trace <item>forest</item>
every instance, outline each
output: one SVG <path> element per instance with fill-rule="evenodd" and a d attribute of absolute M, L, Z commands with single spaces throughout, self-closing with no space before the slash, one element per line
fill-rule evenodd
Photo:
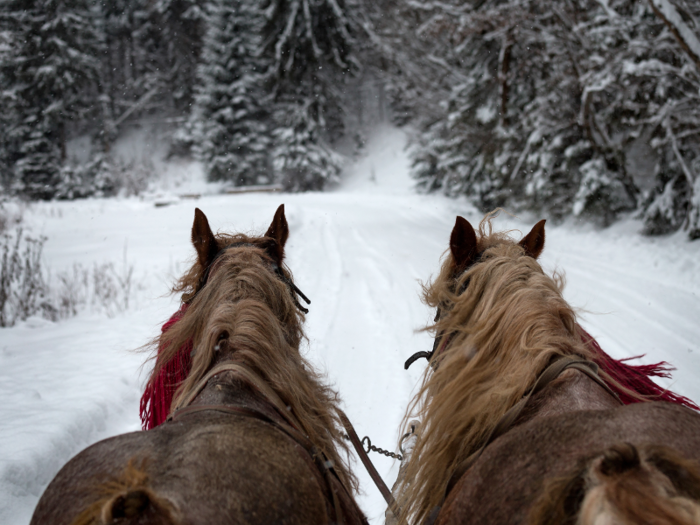
<path fill-rule="evenodd" d="M 210 179 L 236 186 L 276 185 L 288 191 L 320 191 L 337 181 L 348 158 L 361 155 L 371 128 L 383 119 L 409 130 L 413 174 L 419 191 L 464 196 L 484 211 L 501 206 L 512 212 L 533 211 L 556 221 L 575 217 L 606 227 L 622 215 L 641 218 L 644 234 L 661 235 L 682 230 L 691 240 L 700 238 L 700 3 L 693 0 L 432 0 L 114 0 L 103 3 L 87 0 L 0 0 L 0 199 L 50 200 L 97 197 L 139 192 L 129 173 L 132 167 L 116 159 L 111 150 L 118 138 L 143 122 L 161 122 L 169 143 L 169 156 L 198 158 Z M 75 156 L 70 146 L 78 140 L 88 141 L 88 155 Z"/>

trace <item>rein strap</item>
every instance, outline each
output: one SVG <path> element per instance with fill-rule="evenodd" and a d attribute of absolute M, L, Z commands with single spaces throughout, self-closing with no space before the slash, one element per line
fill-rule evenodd
<path fill-rule="evenodd" d="M 337 409 L 338 414 L 351 442 L 367 471 L 387 503 L 397 520 L 400 520 L 400 510 L 391 492 L 376 469 L 364 448 L 354 428 L 346 414 L 342 410 Z"/>

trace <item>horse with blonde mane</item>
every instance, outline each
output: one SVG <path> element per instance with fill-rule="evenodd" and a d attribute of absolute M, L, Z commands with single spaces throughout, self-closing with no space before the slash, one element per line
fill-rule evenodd
<path fill-rule="evenodd" d="M 146 430 L 113 437 L 91 446 L 69 461 L 52 481 L 38 503 L 31 524 L 71 525 L 144 524 L 182 525 L 367 523 L 352 496 L 358 484 L 347 464 L 347 449 L 340 428 L 338 397 L 300 353 L 304 314 L 296 296 L 301 294 L 284 262 L 284 247 L 290 231 L 281 205 L 264 236 L 213 234 L 205 215 L 197 208 L 191 235 L 198 259 L 173 290 L 182 293 L 183 307 L 164 327 L 162 335 L 153 342 L 159 352 L 142 401 L 142 416 Z"/>
<path fill-rule="evenodd" d="M 426 524 L 633 524 L 700 524 L 700 417 L 693 402 L 662 389 L 649 380 L 649 375 L 664 375 L 664 364 L 636 367 L 611 359 L 577 323 L 575 312 L 562 297 L 563 277 L 546 275 L 537 260 L 544 248 L 545 228 L 542 220 L 518 243 L 505 234 L 492 231 L 493 212 L 482 220 L 477 232 L 466 219 L 458 216 L 439 275 L 424 287 L 424 302 L 438 310 L 435 322 L 430 328 L 436 335 L 433 353 L 423 352 L 430 362 L 420 389 L 408 409 L 406 419 L 418 417 L 421 427 L 396 492 L 403 523 Z"/>

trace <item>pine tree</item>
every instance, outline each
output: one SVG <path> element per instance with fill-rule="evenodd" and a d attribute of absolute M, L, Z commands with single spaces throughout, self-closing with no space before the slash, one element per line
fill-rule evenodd
<path fill-rule="evenodd" d="M 0 0 L 0 107 L 5 108 L 0 113 L 0 129 L 5 130 L 0 135 L 0 187 L 7 191 L 13 180 L 13 166 L 17 157 L 18 147 L 15 140 L 9 132 L 18 120 L 13 90 L 8 75 L 11 69 L 9 65 L 15 55 L 15 48 L 18 42 L 17 33 L 21 33 L 20 29 L 24 24 L 24 20 L 20 17 L 20 13 L 13 13 L 9 10 L 8 1 Z"/>
<path fill-rule="evenodd" d="M 92 13 L 87 2 L 83 0 L 68 2 L 60 0 L 17 0 L 10 5 L 12 16 L 22 23 L 18 44 L 10 59 L 4 62 L 2 75 L 9 83 L 17 122 L 8 132 L 18 148 L 14 165 L 15 189 L 31 198 L 46 199 L 52 198 L 60 178 L 61 167 L 66 158 L 66 142 L 72 126 L 83 120 L 95 104 L 96 92 L 94 87 L 99 77 L 99 37 L 96 33 Z"/>
<path fill-rule="evenodd" d="M 298 190 L 321 190 L 326 183 L 337 179 L 341 166 L 340 157 L 332 151 L 333 144 L 345 134 L 343 95 L 344 78 L 360 70 L 360 64 L 355 54 L 360 32 L 359 5 L 351 0 L 270 0 L 264 5 L 267 21 L 262 31 L 263 45 L 259 55 L 269 65 L 266 73 L 267 91 L 272 94 L 276 144 L 273 151 L 273 163 L 278 172 L 278 178 L 287 188 Z"/>
<path fill-rule="evenodd" d="M 265 108 L 265 99 L 261 96 L 261 80 L 259 59 L 254 56 L 260 43 L 259 34 L 263 14 L 257 10 L 255 2 L 247 1 L 229 2 L 225 0 L 213 0 L 207 7 L 208 28 L 206 33 L 199 74 L 199 82 L 193 119 L 193 125 L 198 154 L 203 161 L 210 180 L 230 180 L 236 185 L 258 184 L 270 182 L 271 174 L 270 157 L 271 140 L 269 128 L 270 116 Z"/>
<path fill-rule="evenodd" d="M 159 65 L 167 81 L 165 93 L 167 93 L 173 108 L 178 113 L 189 112 L 193 101 L 196 74 L 201 52 L 205 27 L 204 17 L 203 0 L 157 0 L 149 12 L 157 34 L 159 50 Z M 228 3 L 235 7 L 237 1 Z"/>
<path fill-rule="evenodd" d="M 487 0 L 460 5 L 447 3 L 411 2 L 409 12 L 417 22 L 408 38 L 429 40 L 439 29 L 451 42 L 444 51 L 424 43 L 433 63 L 443 64 L 450 87 L 448 95 L 440 85 L 432 94 L 441 103 L 418 113 L 422 134 L 415 149 L 414 169 L 420 184 L 425 190 L 468 195 L 483 209 L 506 205 L 511 210 L 530 209 L 555 217 L 572 215 L 589 217 L 605 225 L 622 213 L 643 207 L 647 233 L 666 233 L 685 225 L 687 229 L 700 213 L 691 214 L 698 168 L 699 68 L 692 52 L 699 6 L 687 2 L 616 0 L 605 1 L 574 0 L 554 6 L 535 0 Z M 683 14 L 671 17 L 681 30 L 677 31 L 653 11 L 655 3 Z"/>

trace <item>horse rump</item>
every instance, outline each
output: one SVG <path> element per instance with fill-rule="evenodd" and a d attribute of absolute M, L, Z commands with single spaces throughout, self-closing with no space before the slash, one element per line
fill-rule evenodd
<path fill-rule="evenodd" d="M 546 481 L 543 493 L 532 508 L 528 520 L 530 525 L 628 525 L 651 524 L 678 525 L 700 525 L 700 464 L 686 459 L 669 447 L 654 445 L 637 446 L 627 443 L 620 443 L 609 448 L 602 453 L 581 462 L 574 472 L 569 475 Z"/>
<path fill-rule="evenodd" d="M 137 467 L 134 460 L 130 460 L 121 474 L 110 481 L 96 487 L 94 491 L 96 498 L 70 525 L 137 525 L 141 524 L 158 525 L 177 525 L 181 523 L 177 509 L 173 503 L 166 498 L 157 494 L 150 485 L 144 462 Z"/>

